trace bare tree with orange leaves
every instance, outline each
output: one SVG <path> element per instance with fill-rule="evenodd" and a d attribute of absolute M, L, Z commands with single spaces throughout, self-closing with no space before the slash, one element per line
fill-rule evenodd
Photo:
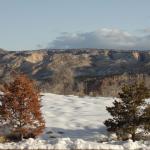
<path fill-rule="evenodd" d="M 0 99 L 1 103 L 1 113 L 2 117 L 5 121 L 7 123 L 11 126 L 11 132 L 15 135 L 21 140 L 25 137 L 29 137 L 29 135 L 33 137 L 35 137 L 41 133 L 45 127 L 45 122 L 42 116 L 41 109 L 40 111 L 41 105 L 41 99 L 39 91 L 36 87 L 34 83 L 34 81 L 30 80 L 26 75 L 20 74 L 22 75 L 16 75 L 14 81 L 9 84 L 5 84 L 4 87 L 3 94 Z"/>

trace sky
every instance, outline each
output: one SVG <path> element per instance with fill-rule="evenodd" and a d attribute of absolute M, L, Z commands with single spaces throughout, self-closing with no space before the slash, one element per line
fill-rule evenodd
<path fill-rule="evenodd" d="M 11 50 L 26 50 L 30 49 L 51 48 L 105 48 L 128 49 L 150 49 L 150 12 L 149 8 L 150 4 L 150 0 L 0 0 L 0 47 L 4 49 Z"/>

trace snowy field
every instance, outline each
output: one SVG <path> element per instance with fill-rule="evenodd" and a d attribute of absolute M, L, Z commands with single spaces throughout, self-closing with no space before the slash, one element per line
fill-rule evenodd
<path fill-rule="evenodd" d="M 46 128 L 46 131 L 51 133 L 49 134 L 45 134 L 44 139 L 46 139 L 50 136 L 59 137 L 67 137 L 75 139 L 79 138 L 87 140 L 99 140 L 101 135 L 106 134 L 106 129 L 103 123 L 108 117 L 109 115 L 104 106 L 108 106 L 112 105 L 113 98 L 100 97 L 92 98 L 93 97 L 88 97 L 80 98 L 76 96 L 67 96 L 50 94 L 46 94 L 43 98 L 43 106 L 42 110 L 45 118 L 47 130 Z M 61 134 L 58 133 L 60 132 Z"/>
<path fill-rule="evenodd" d="M 107 132 L 103 122 L 110 117 L 106 110 L 106 106 L 111 106 L 114 99 L 109 97 L 85 97 L 81 98 L 76 96 L 69 96 L 57 95 L 48 93 L 43 95 L 42 102 L 42 106 L 43 104 L 42 110 L 46 123 L 46 128 L 44 133 L 39 137 L 36 140 L 32 139 L 25 140 L 21 142 L 17 143 L 10 143 L 0 144 L 0 149 L 110 149 L 118 150 L 135 149 L 150 149 L 150 142 L 144 141 L 132 142 L 131 140 L 123 142 L 114 140 L 116 139 L 115 135 L 109 135 Z"/>

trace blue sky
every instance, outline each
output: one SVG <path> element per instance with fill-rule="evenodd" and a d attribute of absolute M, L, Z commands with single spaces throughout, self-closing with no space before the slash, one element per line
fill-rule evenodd
<path fill-rule="evenodd" d="M 35 49 L 48 47 L 53 48 L 86 48 L 90 47 L 97 48 L 106 48 L 141 49 L 150 49 L 150 41 L 150 12 L 149 8 L 150 4 L 150 0 L 0 0 L 0 47 L 5 49 L 12 50 Z"/>

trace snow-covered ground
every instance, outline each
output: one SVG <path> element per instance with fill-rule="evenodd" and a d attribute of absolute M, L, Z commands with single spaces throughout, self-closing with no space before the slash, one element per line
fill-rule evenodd
<path fill-rule="evenodd" d="M 53 137 L 67 137 L 75 139 L 79 138 L 87 140 L 99 140 L 101 136 L 106 134 L 106 129 L 103 123 L 108 117 L 109 115 L 105 107 L 108 106 L 112 105 L 113 98 L 99 97 L 86 97 L 82 98 L 75 96 L 67 96 L 51 94 L 45 94 L 43 98 L 43 106 L 42 110 L 45 118 L 46 124 L 46 132 L 51 134 L 44 134 L 43 139 L 46 139 L 52 136 Z"/>
<path fill-rule="evenodd" d="M 38 138 L 36 140 L 32 139 L 25 140 L 18 143 L 10 143 L 0 144 L 0 149 L 116 149 L 120 150 L 125 149 L 150 149 L 150 142 L 145 141 L 132 142 L 131 140 L 124 142 L 118 141 L 114 141 L 116 135 L 109 135 L 107 132 L 103 122 L 110 117 L 106 110 L 106 106 L 111 106 L 114 99 L 109 97 L 83 97 L 83 98 L 75 96 L 68 96 L 58 95 L 47 93 L 43 94 L 42 103 L 43 105 L 42 110 L 46 123 L 46 128 L 44 133 Z"/>

